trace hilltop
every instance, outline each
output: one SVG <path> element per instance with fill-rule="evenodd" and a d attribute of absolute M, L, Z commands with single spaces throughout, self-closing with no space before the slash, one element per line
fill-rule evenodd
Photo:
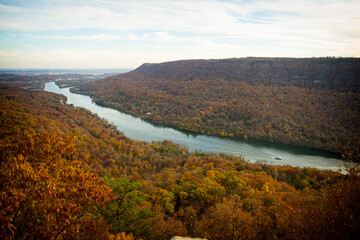
<path fill-rule="evenodd" d="M 114 76 L 83 85 L 81 90 L 92 96 L 96 103 L 117 109 L 151 121 L 156 124 L 161 124 L 184 130 L 210 135 L 254 139 L 293 145 L 311 147 L 336 152 L 349 152 L 358 155 L 360 131 L 357 124 L 360 120 L 360 80 L 360 58 L 237 58 L 217 60 L 186 60 L 143 65 L 131 72 Z"/>
<path fill-rule="evenodd" d="M 333 89 L 341 91 L 356 91 L 360 90 L 360 81 L 357 80 L 360 75 L 360 59 L 356 58 L 261 58 L 249 57 L 244 58 L 201 60 L 184 60 L 160 63 L 158 64 L 145 63 L 131 73 L 134 74 L 138 73 L 146 75 L 150 77 L 163 78 L 186 78 L 189 80 L 196 78 L 202 80 L 223 78 L 227 80 L 244 81 L 254 84 L 258 83 L 265 84 L 292 85 L 300 87 L 312 87 Z"/>

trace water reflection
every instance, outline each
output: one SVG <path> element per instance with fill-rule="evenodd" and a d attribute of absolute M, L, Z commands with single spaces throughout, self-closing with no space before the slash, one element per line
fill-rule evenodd
<path fill-rule="evenodd" d="M 204 152 L 223 153 L 239 155 L 252 162 L 260 161 L 275 165 L 287 165 L 303 167 L 313 167 L 321 169 L 338 169 L 340 161 L 337 161 L 337 155 L 312 149 L 306 148 L 263 143 L 259 141 L 244 141 L 186 133 L 167 127 L 156 126 L 137 117 L 109 108 L 100 106 L 92 102 L 89 96 L 71 93 L 68 88 L 61 89 L 53 82 L 45 83 L 45 91 L 63 94 L 68 98 L 67 103 L 86 108 L 111 122 L 115 124 L 119 130 L 123 132 L 130 138 L 149 142 L 156 141 L 170 140 L 176 143 L 186 146 L 191 151 L 199 150 Z M 276 160 L 274 156 L 280 156 L 282 160 Z"/>

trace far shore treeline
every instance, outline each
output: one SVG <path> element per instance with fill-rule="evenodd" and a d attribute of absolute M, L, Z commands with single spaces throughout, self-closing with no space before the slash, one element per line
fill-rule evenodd
<path fill-rule="evenodd" d="M 360 58 L 254 58 L 250 57 L 218 60 L 187 60 L 143 65 L 131 72 L 110 77 L 82 85 L 81 92 L 89 94 L 96 103 L 124 111 L 156 123 L 203 134 L 232 137 L 248 138 L 291 145 L 312 147 L 343 154 L 345 158 L 359 161 L 360 111 Z"/>
<path fill-rule="evenodd" d="M 170 141 L 146 142 L 131 139 L 118 131 L 114 125 L 83 108 L 65 104 L 64 96 L 42 91 L 32 91 L 13 87 L 37 88 L 48 81 L 48 76 L 34 77 L 7 75 L 6 79 L 0 82 L 0 175 L 0 239 L 99 239 L 120 240 L 149 239 L 168 240 L 175 236 L 188 236 L 210 239 L 360 239 L 360 174 L 359 165 L 348 162 L 342 167 L 346 172 L 250 163 L 240 157 L 223 154 L 216 155 L 198 152 L 190 153 L 188 149 Z M 131 72 L 88 82 L 77 88 L 76 92 L 90 94 L 97 103 L 122 110 L 159 124 L 163 124 L 190 131 L 220 136 L 249 138 L 302 146 L 309 146 L 341 153 L 345 161 L 359 161 L 359 59 L 345 58 L 282 59 L 276 58 L 246 58 L 217 60 L 192 60 L 143 65 Z M 65 79 L 57 84 L 77 85 Z"/>

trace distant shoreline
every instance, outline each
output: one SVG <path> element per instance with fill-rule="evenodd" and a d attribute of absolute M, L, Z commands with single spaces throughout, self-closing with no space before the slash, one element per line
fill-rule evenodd
<path fill-rule="evenodd" d="M 130 71 L 134 69 L 128 68 L 72 68 L 74 69 L 58 68 L 51 69 L 43 68 L 34 68 L 14 69 L 0 68 L 0 74 L 9 73 L 14 73 L 35 74 L 55 74 L 59 73 L 63 74 L 66 73 L 80 73 L 78 74 L 84 73 L 82 74 L 89 73 L 125 73 Z"/>

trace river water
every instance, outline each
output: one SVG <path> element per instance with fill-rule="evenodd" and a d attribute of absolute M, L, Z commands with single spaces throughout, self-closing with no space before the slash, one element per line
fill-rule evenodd
<path fill-rule="evenodd" d="M 330 169 L 334 170 L 338 169 L 341 161 L 337 160 L 337 155 L 326 152 L 308 148 L 288 146 L 273 144 L 267 144 L 262 142 L 252 141 L 243 141 L 195 134 L 189 134 L 167 127 L 156 126 L 137 117 L 109 108 L 100 106 L 92 102 L 89 96 L 71 93 L 68 88 L 60 89 L 53 81 L 45 84 L 45 91 L 62 94 L 68 98 L 67 103 L 76 106 L 86 108 L 111 122 L 115 124 L 119 130 L 123 132 L 130 138 L 147 142 L 169 140 L 185 146 L 191 151 L 199 150 L 205 152 L 223 153 L 239 155 L 251 162 L 259 161 L 275 165 L 287 165 L 303 167 L 312 167 L 320 169 Z M 276 160 L 274 156 L 280 156 L 282 160 Z"/>

